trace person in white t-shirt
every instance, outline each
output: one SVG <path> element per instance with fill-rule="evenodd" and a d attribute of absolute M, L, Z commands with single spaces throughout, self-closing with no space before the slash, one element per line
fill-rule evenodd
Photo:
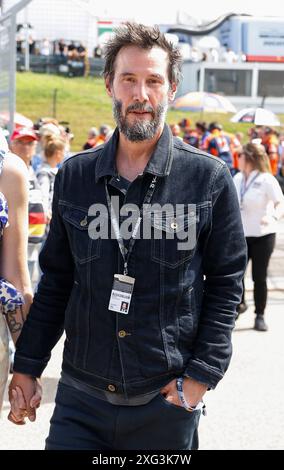
<path fill-rule="evenodd" d="M 264 315 L 267 298 L 267 281 L 266 283 L 268 264 L 274 248 L 277 228 L 277 221 L 284 215 L 284 198 L 279 183 L 271 173 L 270 168 L 269 159 L 262 145 L 249 143 L 244 146 L 239 154 L 239 166 L 240 172 L 234 176 L 234 181 L 238 195 L 240 205 L 242 220 L 248 248 L 248 259 L 252 259 L 252 276 L 254 284 L 254 298 L 256 318 L 254 328 L 259 331 L 267 331 L 268 327 L 264 320 Z M 238 310 L 239 313 L 243 313 L 247 308 L 245 301 L 245 297 L 243 292 L 243 298 Z"/>

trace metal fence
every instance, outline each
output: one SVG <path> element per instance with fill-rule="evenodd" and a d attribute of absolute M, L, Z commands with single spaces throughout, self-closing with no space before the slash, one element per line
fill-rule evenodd
<path fill-rule="evenodd" d="M 15 96 L 16 90 L 15 86 L 16 74 L 16 13 L 26 6 L 31 0 L 22 0 L 15 3 L 7 12 L 2 8 L 0 19 L 0 126 L 8 129 L 10 133 L 13 131 L 14 116 L 15 110 Z"/>
<path fill-rule="evenodd" d="M 10 46 L 15 43 L 15 15 L 11 15 L 2 20 L 0 19 L 0 123 L 3 127 L 7 126 L 9 131 L 12 132 L 13 122 L 15 107 L 15 48 Z"/>
<path fill-rule="evenodd" d="M 41 73 L 55 74 L 70 77 L 81 76 L 85 76 L 85 64 L 81 61 L 71 60 L 67 57 L 63 57 L 59 55 L 51 55 L 47 56 L 31 54 L 29 58 L 29 68 L 32 72 Z M 104 59 L 98 58 L 88 58 L 88 75 L 97 77 L 101 76 L 104 66 Z M 17 71 L 25 71 L 25 55 L 17 53 Z"/>

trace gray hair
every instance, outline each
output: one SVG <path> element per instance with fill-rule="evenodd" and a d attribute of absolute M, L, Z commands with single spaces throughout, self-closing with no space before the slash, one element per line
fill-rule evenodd
<path fill-rule="evenodd" d="M 115 61 L 119 52 L 123 47 L 132 46 L 136 46 L 142 49 L 149 50 L 155 47 L 159 47 L 167 52 L 169 61 L 168 70 L 168 77 L 170 84 L 174 83 L 179 84 L 181 77 L 182 56 L 178 48 L 166 39 L 165 35 L 161 32 L 157 26 L 153 27 L 149 27 L 144 25 L 130 22 L 128 22 L 123 25 L 115 29 L 115 34 L 107 43 L 104 48 L 105 65 L 104 70 L 104 77 L 109 78 L 111 83 L 113 82 L 115 71 Z"/>

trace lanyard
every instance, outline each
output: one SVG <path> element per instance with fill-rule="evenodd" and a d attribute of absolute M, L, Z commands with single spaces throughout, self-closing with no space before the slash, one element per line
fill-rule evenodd
<path fill-rule="evenodd" d="M 257 172 L 257 173 L 252 179 L 247 186 L 245 183 L 245 180 L 244 175 L 241 183 L 240 194 L 240 204 L 242 208 L 244 196 L 245 194 L 248 190 L 252 184 L 259 175 L 260 172 Z"/>
<path fill-rule="evenodd" d="M 130 238 L 129 242 L 128 249 L 124 246 L 124 241 L 121 235 L 118 221 L 113 207 L 107 185 L 107 179 L 105 179 L 105 188 L 108 206 L 111 218 L 111 222 L 119 247 L 124 263 L 124 275 L 128 275 L 128 264 L 130 256 L 133 250 L 134 245 L 136 240 L 136 236 L 142 219 L 142 209 L 145 204 L 149 205 L 152 199 L 157 183 L 157 176 L 154 176 L 149 186 L 146 194 L 143 201 L 142 205 L 139 210 L 139 216 L 136 223 Z"/>

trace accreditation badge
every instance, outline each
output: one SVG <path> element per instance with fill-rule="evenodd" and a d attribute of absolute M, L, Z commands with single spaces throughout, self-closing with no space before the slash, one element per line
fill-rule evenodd
<path fill-rule="evenodd" d="M 128 314 L 132 295 L 134 286 L 135 278 L 121 274 L 115 274 L 114 277 L 113 285 L 110 298 L 108 309 L 112 311 L 124 314 Z"/>

